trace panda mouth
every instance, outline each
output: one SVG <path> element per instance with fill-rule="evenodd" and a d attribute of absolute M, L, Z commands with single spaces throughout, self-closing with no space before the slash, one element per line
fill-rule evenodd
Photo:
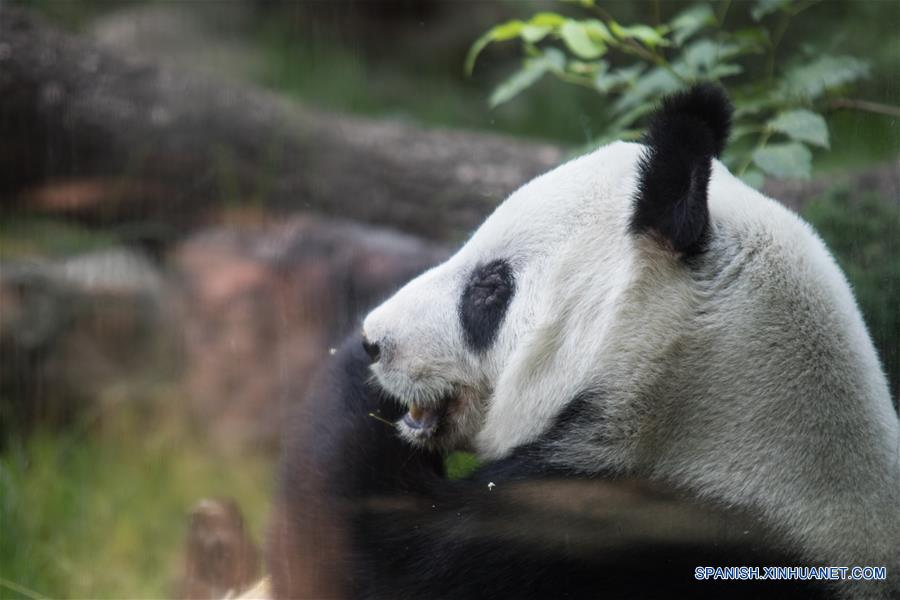
<path fill-rule="evenodd" d="M 412 429 L 425 431 L 433 429 L 438 423 L 440 416 L 439 411 L 419 406 L 413 406 L 403 417 L 403 422 Z"/>
<path fill-rule="evenodd" d="M 436 403 L 427 405 L 415 404 L 410 405 L 408 412 L 402 416 L 401 421 L 408 434 L 419 439 L 427 439 L 432 438 L 439 434 L 451 401 L 451 397 L 445 397 Z"/>

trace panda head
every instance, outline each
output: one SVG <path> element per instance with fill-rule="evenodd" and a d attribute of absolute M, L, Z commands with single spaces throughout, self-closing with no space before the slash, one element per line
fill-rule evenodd
<path fill-rule="evenodd" d="M 667 319 L 677 319 L 684 300 L 679 284 L 690 261 L 704 253 L 711 238 L 708 190 L 715 160 L 728 137 L 732 108 L 719 87 L 702 85 L 665 99 L 650 124 L 643 144 L 616 142 L 563 165 L 523 186 L 502 203 L 454 256 L 409 283 L 368 315 L 363 324 L 364 344 L 373 360 L 371 370 L 383 388 L 410 409 L 397 426 L 410 441 L 446 448 L 473 446 L 486 456 L 497 457 L 541 434 L 569 400 L 614 378 L 623 384 L 636 378 L 649 354 L 641 344 L 666 342 Z"/>

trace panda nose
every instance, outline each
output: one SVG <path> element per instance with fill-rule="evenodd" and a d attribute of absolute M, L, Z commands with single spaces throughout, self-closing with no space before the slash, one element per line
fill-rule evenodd
<path fill-rule="evenodd" d="M 362 345 L 365 351 L 373 362 L 378 362 L 380 355 L 380 349 L 379 345 L 375 342 L 370 341 L 364 337 L 362 341 Z"/>

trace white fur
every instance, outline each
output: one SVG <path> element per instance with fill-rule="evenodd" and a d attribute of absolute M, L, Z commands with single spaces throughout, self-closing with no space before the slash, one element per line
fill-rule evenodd
<path fill-rule="evenodd" d="M 529 182 L 501 205 L 455 256 L 410 283 L 366 318 L 363 331 L 385 348 L 373 371 L 387 389 L 407 401 L 434 401 L 452 389 L 463 397 L 452 416 L 452 444 L 473 444 L 483 458 L 495 459 L 540 436 L 566 404 L 580 393 L 593 390 L 599 419 L 586 421 L 583 440 L 560 447 L 553 459 L 588 473 L 613 470 L 670 482 L 697 495 L 755 511 L 793 540 L 809 560 L 842 566 L 885 565 L 894 586 L 900 576 L 900 432 L 883 373 L 847 282 L 817 235 L 797 216 L 742 183 L 716 161 L 709 190 L 712 233 L 705 271 L 694 271 L 650 237 L 629 233 L 641 145 L 615 142 Z M 500 257 L 512 261 L 517 289 L 494 345 L 482 355 L 466 349 L 457 309 L 462 287 L 474 265 Z"/>

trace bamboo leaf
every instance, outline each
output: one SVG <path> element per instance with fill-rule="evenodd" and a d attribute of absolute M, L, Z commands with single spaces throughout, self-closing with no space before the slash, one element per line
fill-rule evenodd
<path fill-rule="evenodd" d="M 767 123 L 767 127 L 773 130 L 784 134 L 797 141 L 808 143 L 825 148 L 829 148 L 829 134 L 827 125 L 824 119 L 820 114 L 804 109 L 797 109 L 781 113 Z"/>
<path fill-rule="evenodd" d="M 663 46 L 668 46 L 672 44 L 667 40 L 655 29 L 649 26 L 640 24 L 626 27 L 619 24 L 614 21 L 610 21 L 609 27 L 613 34 L 620 39 L 636 39 L 648 47 Z"/>
<path fill-rule="evenodd" d="M 542 78 L 548 71 L 562 71 L 565 67 L 565 58 L 561 51 L 551 48 L 538 57 L 527 59 L 520 70 L 516 72 L 495 88 L 489 100 L 489 106 L 493 108 L 510 100 Z"/>
<path fill-rule="evenodd" d="M 692 36 L 705 27 L 716 24 L 716 18 L 710 6 L 705 4 L 701 4 L 689 8 L 683 11 L 673 18 L 669 23 L 673 33 L 672 38 L 675 45 L 680 46 Z"/>
<path fill-rule="evenodd" d="M 791 0 L 757 0 L 754 6 L 751 10 L 751 16 L 755 21 L 759 21 L 768 15 L 786 7 L 791 3 Z"/>
<path fill-rule="evenodd" d="M 468 53 L 465 63 L 465 72 L 470 75 L 473 71 L 475 62 L 477 58 L 487 45 L 493 42 L 507 41 L 519 37 L 525 24 L 520 20 L 511 20 L 493 27 L 484 34 L 473 44 Z"/>
<path fill-rule="evenodd" d="M 748 185 L 756 189 L 760 189 L 765 181 L 765 176 L 759 170 L 750 169 L 740 176 L 741 180 Z"/>
<path fill-rule="evenodd" d="M 809 179 L 811 172 L 811 163 L 812 155 L 810 151 L 804 144 L 797 142 L 788 142 L 790 143 L 772 144 L 755 150 L 752 157 L 754 164 L 764 172 L 778 178 L 798 178 Z"/>
<path fill-rule="evenodd" d="M 584 59 L 593 59 L 599 57 L 606 53 L 606 48 L 602 41 L 592 39 L 583 23 L 569 19 L 559 30 L 559 34 L 569 49 L 577 56 Z"/>
<path fill-rule="evenodd" d="M 800 98 L 806 100 L 814 100 L 820 96 L 826 91 L 858 80 L 867 77 L 869 73 L 869 66 L 868 62 L 849 56 L 838 56 L 822 55 L 812 61 L 789 69 L 783 79 L 780 91 L 782 95 L 791 98 Z"/>

